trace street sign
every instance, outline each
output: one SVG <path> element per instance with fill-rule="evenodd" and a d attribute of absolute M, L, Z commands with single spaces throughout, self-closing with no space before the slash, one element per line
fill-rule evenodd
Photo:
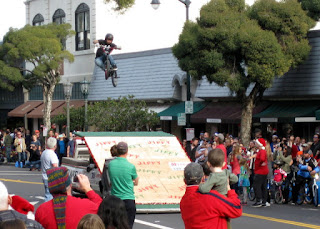
<path fill-rule="evenodd" d="M 178 126 L 185 126 L 186 124 L 186 114 L 184 113 L 178 113 L 177 117 L 178 121 Z"/>
<path fill-rule="evenodd" d="M 212 119 L 208 118 L 206 119 L 207 123 L 220 123 L 223 121 L 220 119 Z"/>
<path fill-rule="evenodd" d="M 260 118 L 260 122 L 278 122 L 278 118 Z"/>
<path fill-rule="evenodd" d="M 193 101 L 185 101 L 185 113 L 188 114 L 193 114 Z"/>
<path fill-rule="evenodd" d="M 160 120 L 168 120 L 166 121 L 172 120 L 172 116 L 160 116 Z"/>

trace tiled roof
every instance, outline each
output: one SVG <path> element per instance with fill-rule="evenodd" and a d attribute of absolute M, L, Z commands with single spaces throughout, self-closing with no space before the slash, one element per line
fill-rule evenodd
<path fill-rule="evenodd" d="M 290 71 L 282 77 L 274 79 L 273 87 L 267 90 L 264 94 L 264 98 L 271 97 L 277 97 L 281 96 L 281 98 L 296 98 L 315 97 L 320 98 L 320 40 L 320 30 L 316 30 L 314 31 L 310 31 L 308 35 L 309 39 L 309 43 L 312 48 L 310 52 L 309 56 L 306 61 L 295 69 Z"/>
<path fill-rule="evenodd" d="M 125 54 L 113 55 L 118 65 L 118 73 L 121 78 L 118 81 L 118 85 L 115 89 L 111 84 L 111 80 L 105 81 L 104 74 L 99 68 L 95 67 L 93 78 L 90 88 L 89 100 L 94 101 L 105 100 L 109 97 L 116 98 L 120 96 L 133 95 L 138 99 L 149 100 L 156 100 L 160 99 L 181 101 L 181 87 L 174 84 L 182 85 L 185 74 L 178 66 L 178 63 L 170 48 Z M 320 98 L 320 30 L 309 31 L 309 41 L 312 49 L 308 58 L 305 62 L 296 69 L 290 71 L 282 77 L 274 80 L 273 87 L 267 90 L 264 94 L 264 98 L 270 99 L 285 98 L 289 99 L 294 98 L 316 97 Z M 195 98 L 205 98 L 209 99 L 216 98 L 230 99 L 233 95 L 227 87 L 221 87 L 214 83 L 210 84 L 205 77 L 199 81 L 195 93 Z M 252 90 L 252 84 L 248 91 Z"/>
<path fill-rule="evenodd" d="M 118 75 L 120 76 L 117 87 L 112 87 L 111 79 L 105 80 L 104 73 L 101 69 L 95 66 L 93 77 L 90 87 L 89 101 L 94 101 L 105 100 L 110 97 L 113 98 L 117 98 L 120 96 L 134 95 L 136 99 L 151 100 L 163 99 L 166 100 L 181 100 L 180 96 L 175 91 L 179 89 L 174 86 L 173 82 L 176 77 L 180 78 L 185 74 L 178 66 L 177 61 L 172 54 L 171 49 L 167 48 L 168 49 L 163 49 L 125 54 L 113 55 L 118 67 Z"/>

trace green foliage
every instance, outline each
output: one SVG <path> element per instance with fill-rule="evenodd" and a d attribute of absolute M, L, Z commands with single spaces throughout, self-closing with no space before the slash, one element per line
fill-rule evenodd
<path fill-rule="evenodd" d="M 251 7 L 246 8 L 243 0 L 212 0 L 203 6 L 200 12 L 200 17 L 196 23 L 192 22 L 187 22 L 184 27 L 183 31 L 179 38 L 179 42 L 172 48 L 174 54 L 178 59 L 180 68 L 185 71 L 189 71 L 192 76 L 198 79 L 205 75 L 210 82 L 214 82 L 221 86 L 227 86 L 242 99 L 246 98 L 246 92 L 251 84 L 258 84 L 261 92 L 272 86 L 273 79 L 277 76 L 281 76 L 288 71 L 291 67 L 295 67 L 305 60 L 310 50 L 307 38 L 307 32 L 314 25 L 314 21 L 309 17 L 296 0 L 287 0 L 279 2 L 272 0 L 262 0 L 258 1 Z"/>
<path fill-rule="evenodd" d="M 159 119 L 156 113 L 148 110 L 145 102 L 140 100 L 134 99 L 132 95 L 127 97 L 121 97 L 116 100 L 109 98 L 105 101 L 97 102 L 92 105 L 88 106 L 88 125 L 95 126 L 98 131 L 131 131 L 148 130 L 159 122 Z"/>
<path fill-rule="evenodd" d="M 135 0 L 104 0 L 105 4 L 106 3 L 114 2 L 116 5 L 115 9 L 113 10 L 118 11 L 124 11 L 133 6 L 135 2 Z"/>
<path fill-rule="evenodd" d="M 0 77 L 4 79 L 5 84 L 0 83 L 0 87 L 5 87 L 11 89 L 8 83 L 11 79 L 22 80 L 25 88 L 29 89 L 34 85 L 39 84 L 43 87 L 44 103 L 43 121 L 45 126 L 49 127 L 51 124 L 50 115 L 51 111 L 50 107 L 55 86 L 60 80 L 60 69 L 61 63 L 65 60 L 72 62 L 74 59 L 73 55 L 69 52 L 64 50 L 61 42 L 74 34 L 69 23 L 60 25 L 54 24 L 47 24 L 49 25 L 37 26 L 33 26 L 27 25 L 23 28 L 18 30 L 11 28 L 8 33 L 4 36 L 3 43 L 0 49 Z M 25 77 L 21 78 L 20 71 L 25 72 Z"/>
<path fill-rule="evenodd" d="M 15 68 L 10 68 L 12 67 L 7 66 L 3 60 L 0 60 L 0 88 L 6 89 L 12 91 L 13 91 L 16 83 L 20 82 L 24 79 L 23 78 L 19 70 Z"/>
<path fill-rule="evenodd" d="M 74 60 L 73 55 L 67 51 L 63 49 L 61 41 L 74 34 L 71 30 L 71 24 L 65 24 L 59 25 L 53 24 L 49 24 L 42 26 L 33 26 L 27 25 L 23 28 L 18 30 L 10 28 L 9 32 L 4 37 L 3 44 L 0 49 L 1 64 L 0 65 L 0 73 L 1 77 L 9 80 L 14 79 L 22 81 L 22 78 L 19 71 L 26 71 L 26 76 L 24 82 L 27 88 L 31 85 L 38 84 L 49 85 L 58 83 L 60 79 L 59 67 L 61 63 L 65 59 L 71 62 Z M 22 60 L 33 67 L 26 69 L 22 63 Z"/>
<path fill-rule="evenodd" d="M 274 0 L 260 0 L 255 3 L 249 11 L 250 18 L 257 20 L 262 29 L 272 31 L 276 36 L 280 45 L 282 46 L 282 50 L 287 59 L 291 62 L 291 66 L 295 67 L 303 62 L 309 54 L 310 47 L 306 38 L 306 35 L 310 28 L 314 27 L 316 22 L 310 18 L 305 11 L 301 10 L 301 5 L 295 0 L 287 0 L 279 3 Z"/>
<path fill-rule="evenodd" d="M 315 20 L 319 20 L 320 14 L 320 0 L 299 0 L 300 3 L 301 1 L 302 7 L 303 9 L 307 11 L 309 16 Z"/>
<path fill-rule="evenodd" d="M 84 107 L 81 107 L 77 108 L 70 108 L 69 113 L 70 111 L 70 129 L 71 131 L 76 130 L 83 130 L 84 126 Z M 65 126 L 67 123 L 66 107 L 65 109 L 64 107 L 64 113 L 58 115 L 52 118 L 52 122 L 57 124 L 61 126 Z"/>

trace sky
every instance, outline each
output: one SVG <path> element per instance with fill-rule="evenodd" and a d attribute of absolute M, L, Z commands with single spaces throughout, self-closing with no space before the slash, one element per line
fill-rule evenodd
<path fill-rule="evenodd" d="M 114 34 L 115 38 L 114 42 L 123 48 L 115 53 L 124 53 L 164 48 L 171 47 L 178 42 L 179 34 L 181 34 L 185 20 L 185 6 L 177 0 L 160 0 L 160 7 L 156 10 L 152 9 L 150 4 L 151 0 L 136 0 L 136 4 L 122 15 L 120 15 L 110 10 L 111 6 L 103 4 L 101 0 L 97 0 L 97 9 L 104 15 L 112 15 L 113 23 L 105 23 L 104 20 L 97 20 L 97 35 L 91 39 L 100 39 L 104 38 L 105 33 L 110 32 Z M 25 24 L 26 20 L 25 0 L 0 0 L 0 41 L 3 40 L 3 36 L 7 33 L 10 27 L 17 28 L 22 28 Z M 189 10 L 190 20 L 195 21 L 199 14 L 200 8 L 210 0 L 191 0 L 191 4 Z M 246 0 L 247 5 L 252 5 L 255 0 Z M 315 29 L 320 29 L 319 23 Z"/>
<path fill-rule="evenodd" d="M 3 36 L 7 33 L 10 27 L 16 28 L 20 28 L 24 26 L 25 24 L 26 19 L 25 12 L 25 7 L 24 0 L 10 0 L 8 1 L 4 0 L 0 0 L 0 41 L 3 40 Z"/>
<path fill-rule="evenodd" d="M 153 10 L 150 4 L 151 0 L 136 0 L 135 6 L 127 11 L 124 16 L 120 15 L 117 16 L 117 23 L 113 23 L 113 26 L 108 25 L 108 30 L 114 34 L 117 42 L 122 47 L 122 51 L 117 51 L 117 53 L 121 53 L 148 50 L 171 47 L 178 42 L 178 38 L 182 30 L 185 20 L 185 6 L 177 0 L 160 0 L 161 3 L 159 9 Z M 26 20 L 26 16 L 24 0 L 9 0 L 11 1 L 0 0 L 0 41 L 3 40 L 3 36 L 7 33 L 10 27 L 21 29 L 25 24 Z M 198 17 L 201 6 L 210 0 L 192 0 L 189 9 L 190 19 L 194 21 Z M 101 32 L 101 34 L 97 33 L 97 38 L 93 39 L 100 39 L 103 37 L 105 32 Z M 128 23 L 128 18 L 134 18 L 132 24 Z M 247 4 L 252 4 L 253 0 L 247 0 Z M 143 43 L 143 47 L 136 45 L 140 42 Z M 140 39 L 134 40 L 138 36 L 142 37 L 143 40 Z M 116 14 L 109 10 L 107 13 Z M 128 37 L 131 37 L 130 42 L 128 42 Z M 124 23 L 121 24 L 122 19 Z M 99 22 L 98 20 L 97 25 L 98 27 Z M 116 26 L 120 24 L 121 26 Z"/>

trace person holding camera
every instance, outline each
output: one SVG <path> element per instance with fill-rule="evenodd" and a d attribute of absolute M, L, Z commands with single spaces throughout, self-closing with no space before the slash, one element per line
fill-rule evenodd
<path fill-rule="evenodd" d="M 201 166 L 204 162 L 205 164 L 205 161 L 208 155 L 208 145 L 210 140 L 208 138 L 204 138 L 202 145 L 199 146 L 195 154 L 195 162 L 201 164 Z"/>
<path fill-rule="evenodd" d="M 77 175 L 79 186 L 76 188 L 78 189 L 86 194 L 87 198 L 82 199 L 77 197 L 72 197 L 72 184 L 69 175 L 68 169 L 65 167 L 57 167 L 46 170 L 46 172 L 48 179 L 48 188 L 53 197 L 53 199 L 40 205 L 37 210 L 35 216 L 35 220 L 41 224 L 44 228 L 49 229 L 65 228 L 72 229 L 76 229 L 78 224 L 84 215 L 91 214 L 97 214 L 99 206 L 102 201 L 101 197 L 92 190 L 88 177 L 82 174 Z"/>

